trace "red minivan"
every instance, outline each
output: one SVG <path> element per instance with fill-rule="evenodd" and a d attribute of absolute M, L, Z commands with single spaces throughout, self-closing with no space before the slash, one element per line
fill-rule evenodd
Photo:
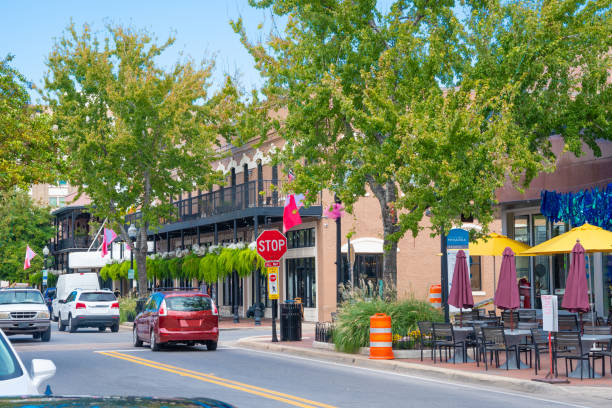
<path fill-rule="evenodd" d="M 197 292 L 180 291 L 175 292 L 156 292 L 148 298 L 142 312 L 138 314 L 134 320 L 133 331 L 133 343 L 135 347 L 140 347 L 145 342 L 150 344 L 150 348 L 154 351 L 159 350 L 161 345 L 181 343 L 189 345 L 193 345 L 197 343 L 206 345 L 208 350 L 216 350 L 219 335 L 218 320 L 218 310 L 213 301 L 208 295 Z"/>

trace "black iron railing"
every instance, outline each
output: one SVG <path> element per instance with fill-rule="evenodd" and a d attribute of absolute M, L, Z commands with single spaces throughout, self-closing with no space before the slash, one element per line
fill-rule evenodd
<path fill-rule="evenodd" d="M 173 202 L 174 214 L 166 220 L 161 220 L 162 225 L 171 222 L 177 222 L 209 217 L 255 207 L 284 207 L 285 195 L 280 192 L 282 181 L 263 180 L 259 182 L 255 180 L 233 186 L 225 186 L 215 191 L 205 193 Z M 126 225 L 142 218 L 140 213 L 126 215 Z M 314 205 L 321 206 L 320 197 Z"/>
<path fill-rule="evenodd" d="M 329 322 L 317 322 L 315 326 L 315 341 L 329 343 L 333 342 L 333 336 L 334 324 Z"/>

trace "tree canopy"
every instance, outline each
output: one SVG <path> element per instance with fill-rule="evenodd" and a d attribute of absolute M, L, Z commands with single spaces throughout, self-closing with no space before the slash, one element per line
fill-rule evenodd
<path fill-rule="evenodd" d="M 72 24 L 55 46 L 47 61 L 49 71 L 45 80 L 46 98 L 53 112 L 53 119 L 67 148 L 67 158 L 71 171 L 69 180 L 92 199 L 92 213 L 107 220 L 121 232 L 123 240 L 129 241 L 124 226 L 124 216 L 136 208 L 142 217 L 134 221 L 139 229 L 136 257 L 139 271 L 145 271 L 147 231 L 158 226 L 160 217 L 171 219 L 175 212 L 171 203 L 173 198 L 200 186 L 208 186 L 217 179 L 210 164 L 217 158 L 216 147 L 218 132 L 208 92 L 213 64 L 209 60 L 198 64 L 190 60 L 180 61 L 167 70 L 157 65 L 156 59 L 174 43 L 173 37 L 160 44 L 145 32 L 117 26 L 109 26 L 102 38 L 98 38 L 86 24 L 80 32 Z M 140 273 L 139 288 L 146 288 L 146 273 Z"/>
<path fill-rule="evenodd" d="M 4 280 L 26 282 L 28 276 L 42 270 L 43 266 L 42 250 L 55 233 L 50 212 L 48 207 L 40 207 L 34 204 L 28 194 L 22 191 L 14 190 L 0 193 L 0 260 L 0 279 Z M 23 267 L 27 244 L 39 255 L 31 259 L 31 267 L 24 272 Z"/>
<path fill-rule="evenodd" d="M 10 55 L 0 60 L 0 191 L 10 190 L 15 187 L 28 188 L 31 184 L 48 181 L 54 181 L 60 168 L 61 146 L 59 140 L 52 131 L 50 117 L 43 109 L 32 105 L 28 91 L 32 89 L 32 85 L 15 69 L 9 65 L 13 57 Z"/>
<path fill-rule="evenodd" d="M 260 102 L 267 112 L 287 108 L 287 118 L 279 124 L 269 115 L 267 125 L 275 128 L 291 147 L 279 151 L 278 159 L 294 170 L 293 189 L 309 193 L 311 201 L 320 189 L 333 190 L 349 209 L 369 189 L 380 203 L 385 241 L 384 276 L 395 279 L 397 240 L 409 231 L 415 235 L 424 228 L 423 217 L 430 213 L 431 233 L 438 234 L 460 223 L 461 216 L 476 218 L 485 228 L 494 216 L 495 192 L 509 179 L 519 188 L 526 185 L 542 170 L 551 170 L 554 164 L 548 137 L 558 133 L 565 139 L 566 149 L 580 155 L 584 141 L 597 153 L 596 138 L 610 138 L 610 84 L 606 82 L 610 65 L 611 27 L 609 1 L 576 1 L 566 0 L 522 2 L 469 0 L 460 2 L 399 0 L 381 4 L 375 0 L 317 0 L 250 0 L 250 4 L 288 18 L 284 33 L 271 32 L 265 43 L 254 43 L 247 38 L 241 19 L 232 23 L 265 79 Z M 266 137 L 265 131 L 251 136 Z"/>

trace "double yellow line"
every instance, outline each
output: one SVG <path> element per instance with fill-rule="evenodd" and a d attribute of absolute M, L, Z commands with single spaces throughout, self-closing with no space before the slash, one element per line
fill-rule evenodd
<path fill-rule="evenodd" d="M 97 353 L 107 356 L 131 362 L 137 364 L 187 377 L 244 392 L 259 396 L 265 398 L 287 403 L 287 404 L 304 408 L 337 408 L 333 406 L 271 390 L 223 378 L 162 363 L 115 351 L 98 351 Z"/>

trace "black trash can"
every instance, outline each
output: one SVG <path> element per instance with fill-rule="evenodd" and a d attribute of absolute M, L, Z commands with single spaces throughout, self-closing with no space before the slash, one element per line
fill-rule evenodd
<path fill-rule="evenodd" d="M 302 336 L 301 315 L 301 305 L 293 303 L 282 303 L 280 306 L 280 341 L 301 341 Z"/>

